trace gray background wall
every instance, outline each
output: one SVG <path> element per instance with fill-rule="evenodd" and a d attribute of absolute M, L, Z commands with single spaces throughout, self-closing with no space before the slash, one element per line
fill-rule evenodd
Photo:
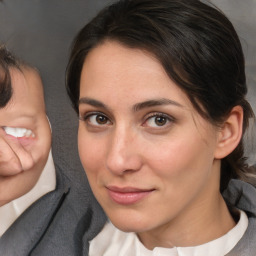
<path fill-rule="evenodd" d="M 9 49 L 15 52 L 18 56 L 22 58 L 39 69 L 43 78 L 48 115 L 51 121 L 53 129 L 53 152 L 56 162 L 64 168 L 67 169 L 66 173 L 74 182 L 81 181 L 87 182 L 78 158 L 76 142 L 77 117 L 71 108 L 64 87 L 65 70 L 68 57 L 69 49 L 72 39 L 79 29 L 104 6 L 111 2 L 110 0 L 4 0 L 0 5 L 0 42 L 6 43 Z M 223 10 L 232 21 L 236 28 L 241 38 L 243 45 L 246 58 L 246 67 L 249 89 L 249 93 L 248 98 L 256 111 L 256 13 L 256 0 L 214 0 L 213 2 Z M 251 147 L 255 142 L 255 134 L 254 139 L 250 139 L 247 143 L 249 150 L 250 162 L 256 162 L 255 153 L 252 153 Z"/>

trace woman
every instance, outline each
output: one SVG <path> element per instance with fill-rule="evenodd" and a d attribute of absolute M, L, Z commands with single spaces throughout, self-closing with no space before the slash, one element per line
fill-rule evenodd
<path fill-rule="evenodd" d="M 255 244 L 256 212 L 255 188 L 248 183 L 256 184 L 254 173 L 247 168 L 243 154 L 243 145 L 242 138 L 253 112 L 245 97 L 247 91 L 244 67 L 244 58 L 239 39 L 230 21 L 217 9 L 196 0 L 123 0 L 105 9 L 80 31 L 74 42 L 67 71 L 67 90 L 75 109 L 79 115 L 78 143 L 80 158 L 89 180 L 93 193 L 111 220 L 91 243 L 89 255 L 255 255 L 256 250 Z"/>

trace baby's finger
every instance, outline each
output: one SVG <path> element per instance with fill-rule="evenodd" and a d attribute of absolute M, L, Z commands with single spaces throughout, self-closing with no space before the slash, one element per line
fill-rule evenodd
<path fill-rule="evenodd" d="M 12 149 L 8 143 L 4 138 L 5 137 L 0 136 L 0 176 L 9 176 L 14 175 L 19 173 L 23 171 L 21 163 L 19 159 Z"/>
<path fill-rule="evenodd" d="M 12 136 L 8 135 L 5 136 L 6 140 L 14 153 L 15 153 L 16 157 L 18 158 L 23 171 L 25 171 L 33 167 L 34 163 L 33 157 L 32 157 L 31 153 L 26 150 L 21 144 L 18 140 L 18 139 Z"/>

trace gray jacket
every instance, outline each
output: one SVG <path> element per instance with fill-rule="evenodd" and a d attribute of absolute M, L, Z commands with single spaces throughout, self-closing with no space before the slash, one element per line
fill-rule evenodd
<path fill-rule="evenodd" d="M 246 212 L 249 220 L 248 227 L 244 235 L 232 251 L 227 254 L 229 256 L 256 256 L 256 188 L 249 184 L 245 182 L 238 180 L 232 180 L 229 184 L 228 188 L 223 195 L 228 205 L 233 206 Z"/>
<path fill-rule="evenodd" d="M 88 191 L 85 197 L 82 192 L 76 191 L 75 186 L 70 187 L 70 182 L 56 166 L 57 178 L 57 186 L 56 190 L 47 194 L 41 198 L 26 210 L 3 235 L 0 240 L 0 255 L 3 256 L 65 256 L 88 255 L 88 240 L 92 239 L 97 233 L 105 222 L 105 218 L 99 206 L 93 198 L 92 194 Z"/>

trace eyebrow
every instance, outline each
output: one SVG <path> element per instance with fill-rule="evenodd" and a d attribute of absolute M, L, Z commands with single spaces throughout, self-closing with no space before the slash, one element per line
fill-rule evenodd
<path fill-rule="evenodd" d="M 143 102 L 137 103 L 133 106 L 133 111 L 136 112 L 137 112 L 143 109 L 156 106 L 169 105 L 173 105 L 179 107 L 184 107 L 184 106 L 177 102 L 169 99 L 163 98 L 159 98 L 161 99 L 157 99 L 147 100 Z M 80 98 L 78 102 L 80 104 L 87 104 L 92 106 L 101 108 L 105 109 L 109 109 L 105 104 L 97 100 L 91 98 L 83 97 L 85 98 Z"/>
<path fill-rule="evenodd" d="M 145 108 L 157 106 L 166 105 L 173 105 L 178 107 L 182 107 L 184 106 L 175 101 L 169 99 L 163 98 L 159 99 L 148 100 L 140 103 L 135 104 L 133 108 L 135 112 L 136 111 L 139 111 Z"/>
<path fill-rule="evenodd" d="M 92 106 L 101 108 L 108 109 L 106 105 L 101 102 L 97 100 L 85 97 L 84 98 L 80 98 L 78 102 L 79 106 L 81 104 L 87 104 Z"/>

